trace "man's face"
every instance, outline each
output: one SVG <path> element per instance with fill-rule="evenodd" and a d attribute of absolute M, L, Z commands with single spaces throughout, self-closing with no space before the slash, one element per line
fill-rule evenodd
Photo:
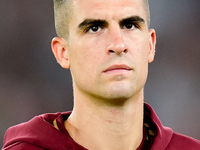
<path fill-rule="evenodd" d="M 69 22 L 69 36 L 67 42 L 67 58 L 68 58 L 72 75 L 75 92 L 87 96 L 94 98 L 107 100 L 128 99 L 142 92 L 143 87 L 146 81 L 148 69 L 148 63 L 152 61 L 154 56 L 155 36 L 154 30 L 148 30 L 146 13 L 144 7 L 143 0 L 73 0 L 73 14 L 72 18 Z"/>

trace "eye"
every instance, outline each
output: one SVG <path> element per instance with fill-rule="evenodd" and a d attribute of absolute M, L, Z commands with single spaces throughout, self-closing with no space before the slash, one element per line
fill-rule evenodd
<path fill-rule="evenodd" d="M 101 29 L 102 28 L 96 25 L 93 26 L 91 26 L 87 31 L 87 32 L 92 33 L 96 33 L 100 31 Z"/>
<path fill-rule="evenodd" d="M 133 23 L 127 23 L 123 25 L 123 28 L 126 29 L 130 30 L 136 28 L 136 25 Z"/>

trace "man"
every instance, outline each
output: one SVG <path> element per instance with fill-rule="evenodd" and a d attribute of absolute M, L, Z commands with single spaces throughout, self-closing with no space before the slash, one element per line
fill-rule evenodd
<path fill-rule="evenodd" d="M 143 0 L 54 0 L 56 28 L 58 36 L 52 40 L 52 49 L 57 61 L 63 68 L 70 69 L 73 81 L 74 99 L 74 107 L 72 112 L 49 114 L 45 114 L 34 118 L 28 122 L 12 127 L 6 132 L 3 150 L 21 149 L 38 150 L 45 149 L 70 150 L 83 150 L 87 149 L 94 150 L 146 150 L 150 149 L 155 150 L 175 150 L 179 149 L 184 150 L 195 150 L 200 149 L 200 142 L 189 137 L 175 133 L 169 128 L 163 127 L 152 108 L 148 105 L 144 103 L 143 89 L 147 78 L 148 68 L 148 63 L 152 62 L 155 54 L 156 34 L 154 29 L 148 29 L 149 21 L 148 0 Z"/>

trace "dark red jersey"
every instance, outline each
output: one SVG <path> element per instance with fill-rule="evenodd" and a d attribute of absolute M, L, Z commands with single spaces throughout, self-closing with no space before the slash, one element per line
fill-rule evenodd
<path fill-rule="evenodd" d="M 46 149 L 51 150 L 87 150 L 85 148 L 74 141 L 69 135 L 67 131 L 64 126 L 64 122 L 69 116 L 71 112 L 63 112 L 65 113 L 45 114 L 33 118 L 33 119 L 25 123 L 20 124 L 12 127 L 8 129 L 5 135 L 4 142 L 3 150 L 42 150 Z M 143 140 L 141 144 L 137 150 L 200 150 L 200 141 L 174 132 L 169 128 L 162 125 L 159 119 L 154 111 L 148 104 L 144 104 L 144 133 Z"/>

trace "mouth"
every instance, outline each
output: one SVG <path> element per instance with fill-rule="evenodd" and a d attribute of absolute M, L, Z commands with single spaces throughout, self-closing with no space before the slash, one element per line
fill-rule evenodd
<path fill-rule="evenodd" d="M 132 68 L 124 64 L 120 64 L 122 65 L 114 65 L 107 68 L 104 72 L 105 73 L 120 73 L 129 71 L 134 70 Z"/>

